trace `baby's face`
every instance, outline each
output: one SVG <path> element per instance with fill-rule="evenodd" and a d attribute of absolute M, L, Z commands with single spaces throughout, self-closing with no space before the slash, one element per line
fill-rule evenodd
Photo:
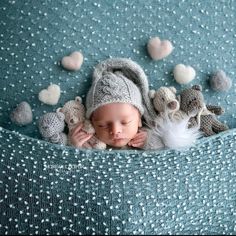
<path fill-rule="evenodd" d="M 110 146 L 117 147 L 122 147 L 126 145 L 130 140 L 134 138 L 138 131 L 138 128 L 141 127 L 141 117 L 139 111 L 133 106 L 129 104 L 121 103 L 111 103 L 113 104 L 108 104 L 98 108 L 98 109 L 93 112 L 91 120 L 98 138 L 105 143 Z"/>

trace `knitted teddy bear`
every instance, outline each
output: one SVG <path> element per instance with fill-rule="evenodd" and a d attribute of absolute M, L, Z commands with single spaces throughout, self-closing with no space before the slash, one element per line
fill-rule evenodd
<path fill-rule="evenodd" d="M 75 100 L 71 100 L 65 103 L 63 107 L 56 110 L 62 112 L 65 116 L 65 121 L 68 126 L 69 131 L 76 127 L 78 123 L 83 123 L 83 128 L 81 129 L 87 133 L 92 134 L 96 133 L 90 121 L 85 118 L 85 108 L 83 104 L 82 105 L 82 101 L 81 97 L 77 96 Z M 92 138 L 87 141 L 84 145 L 86 147 L 90 147 L 98 149 L 104 149 L 106 148 L 106 144 L 101 141 L 94 136 L 93 135 Z M 68 143 L 70 143 L 70 139 L 69 137 Z"/>
<path fill-rule="evenodd" d="M 64 145 L 68 144 L 67 143 L 67 137 L 65 133 L 63 133 L 63 132 L 65 125 L 64 121 L 65 117 L 63 113 L 59 112 L 50 112 L 52 113 L 47 113 L 40 117 L 38 125 L 40 133 L 44 139 L 52 143 Z"/>
<path fill-rule="evenodd" d="M 179 103 L 176 97 L 176 89 L 173 87 L 161 87 L 157 90 L 150 90 L 149 93 L 150 98 L 153 100 L 153 104 L 155 109 L 159 114 L 165 112 L 166 112 L 171 115 L 178 110 L 179 110 Z"/>
<path fill-rule="evenodd" d="M 201 91 L 202 91 L 202 87 L 199 85 L 195 85 L 190 88 L 186 89 L 181 92 L 179 97 L 180 105 L 180 110 L 186 114 L 188 115 L 193 113 L 197 114 L 201 113 L 200 116 L 200 129 L 203 133 L 206 136 L 210 136 L 226 130 L 228 130 L 228 126 L 224 124 L 217 120 L 215 115 L 219 115 L 223 113 L 225 111 L 219 106 L 212 106 L 210 105 L 206 106 L 205 104 L 203 95 Z M 192 127 L 196 126 L 197 122 L 197 116 L 190 118 L 190 123 L 189 127 Z"/>

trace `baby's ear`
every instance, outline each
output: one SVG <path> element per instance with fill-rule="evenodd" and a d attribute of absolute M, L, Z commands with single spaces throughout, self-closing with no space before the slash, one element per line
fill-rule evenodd
<path fill-rule="evenodd" d="M 140 116 L 138 127 L 140 127 L 138 128 L 142 127 L 142 121 Z"/>

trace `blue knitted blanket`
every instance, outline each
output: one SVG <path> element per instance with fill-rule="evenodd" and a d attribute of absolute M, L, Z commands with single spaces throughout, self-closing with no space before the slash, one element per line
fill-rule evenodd
<path fill-rule="evenodd" d="M 90 1 L 84 0 L 60 0 L 32 1 L 2 0 L 0 6 L 0 156 L 0 234 L 236 234 L 236 172 L 235 149 L 236 140 L 235 65 L 236 45 L 235 20 L 236 0 L 196 0 L 190 1 L 148 0 L 144 1 L 126 0 L 113 1 L 107 0 Z M 220 105 L 225 108 L 225 114 L 218 118 L 227 123 L 231 129 L 221 134 L 199 140 L 195 147 L 187 150 L 177 151 L 170 150 L 156 151 L 118 150 L 79 150 L 69 147 L 62 147 L 42 141 L 37 128 L 37 120 L 43 113 L 53 111 L 78 95 L 84 98 L 91 83 L 91 76 L 94 67 L 101 61 L 110 57 L 125 57 L 134 60 L 143 68 L 149 79 L 151 89 L 156 89 L 162 86 L 175 86 L 179 91 L 194 84 L 202 85 L 206 103 Z M 172 54 L 160 61 L 151 61 L 146 49 L 147 40 L 155 36 L 170 40 L 174 46 Z M 32 124 L 22 127 L 14 125 L 9 118 L 10 111 L 21 101 L 26 101 L 32 106 L 34 119 Z M 181 86 L 174 82 L 173 71 L 174 66 L 180 63 L 191 65 L 197 72 L 196 79 L 186 86 Z M 213 73 L 219 69 L 224 70 L 234 83 L 228 92 L 218 93 L 211 90 L 208 82 Z M 39 102 L 37 94 L 51 83 L 58 84 L 63 92 L 57 106 L 49 106 Z M 84 54 L 84 62 L 79 72 L 68 72 L 59 65 L 61 58 L 76 50 Z"/>

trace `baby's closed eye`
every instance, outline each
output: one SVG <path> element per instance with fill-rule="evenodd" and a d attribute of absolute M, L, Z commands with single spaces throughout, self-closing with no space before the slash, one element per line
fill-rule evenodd
<path fill-rule="evenodd" d="M 128 125 L 133 121 L 131 120 L 125 120 L 120 122 L 122 123 L 120 124 L 124 125 Z"/>

